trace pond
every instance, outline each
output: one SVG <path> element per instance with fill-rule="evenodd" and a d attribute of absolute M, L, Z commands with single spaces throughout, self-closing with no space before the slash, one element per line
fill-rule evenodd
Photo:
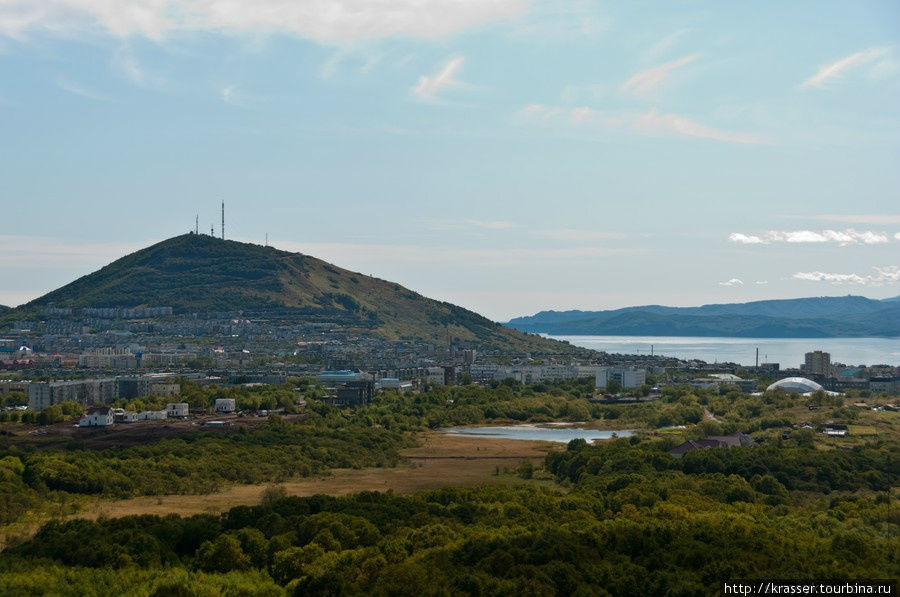
<path fill-rule="evenodd" d="M 596 440 L 604 440 L 616 437 L 628 437 L 634 434 L 626 430 L 602 430 L 555 426 L 539 426 L 531 424 L 524 424 L 520 425 L 498 426 L 463 426 L 440 429 L 444 433 L 463 436 L 476 437 L 485 437 L 524 440 L 536 440 L 566 443 L 574 439 L 584 439 L 589 442 Z"/>

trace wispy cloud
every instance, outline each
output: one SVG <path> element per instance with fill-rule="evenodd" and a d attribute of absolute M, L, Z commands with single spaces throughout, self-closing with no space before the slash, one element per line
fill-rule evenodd
<path fill-rule="evenodd" d="M 63 77 L 59 77 L 56 81 L 57 86 L 63 90 L 82 97 L 96 101 L 107 102 L 111 101 L 110 98 L 95 92 L 87 88 L 80 84 Z"/>
<path fill-rule="evenodd" d="M 835 284 L 874 285 L 872 286 L 891 285 L 900 281 L 900 266 L 890 266 L 880 267 L 874 266 L 875 273 L 863 275 L 853 273 L 849 274 L 819 272 L 821 271 L 795 273 L 792 278 L 797 280 L 817 282 L 827 282 Z"/>
<path fill-rule="evenodd" d="M 505 230 L 515 228 L 518 226 L 516 223 L 502 220 L 493 221 L 485 220 L 467 220 L 467 224 L 479 228 L 494 230 Z"/>
<path fill-rule="evenodd" d="M 637 73 L 630 78 L 622 85 L 621 90 L 638 96 L 642 96 L 658 88 L 670 78 L 674 72 L 686 65 L 695 61 L 700 56 L 697 54 L 692 54 L 667 63 L 643 70 Z"/>
<path fill-rule="evenodd" d="M 238 106 L 243 105 L 237 93 L 237 85 L 233 84 L 229 84 L 224 87 L 220 90 L 220 95 L 223 101 L 226 103 Z"/>
<path fill-rule="evenodd" d="M 821 215 L 803 216 L 797 216 L 797 219 L 809 219 L 821 221 L 828 221 L 855 224 L 883 225 L 900 224 L 900 214 L 819 214 Z"/>
<path fill-rule="evenodd" d="M 682 29 L 667 35 L 655 43 L 643 53 L 642 58 L 646 61 L 651 61 L 656 59 L 663 54 L 678 42 L 690 30 L 686 29 Z"/>
<path fill-rule="evenodd" d="M 586 242 L 623 239 L 627 237 L 626 233 L 611 231 L 562 228 L 561 229 L 531 230 L 528 233 L 532 236 L 545 239 L 559 241 Z"/>
<path fill-rule="evenodd" d="M 101 265 L 109 262 L 110 255 L 125 255 L 146 246 L 140 243 L 85 243 L 71 242 L 51 237 L 18 235 L 0 235 L 0 266 L 11 268 L 26 268 L 53 267 L 70 264 L 92 264 Z"/>
<path fill-rule="evenodd" d="M 760 235 L 752 235 L 741 233 L 733 233 L 729 235 L 728 240 L 733 243 L 750 245 L 755 244 L 766 244 L 783 242 L 788 243 L 834 243 L 844 246 L 863 244 L 868 245 L 889 243 L 889 236 L 885 233 L 869 231 L 857 231 L 853 229 L 847 229 L 842 231 L 834 230 L 813 231 L 809 230 L 781 231 L 768 231 Z"/>
<path fill-rule="evenodd" d="M 757 285 L 765 285 L 769 283 L 767 280 L 758 280 L 754 282 Z"/>
<path fill-rule="evenodd" d="M 602 130 L 622 130 L 627 132 L 652 136 L 675 135 L 706 139 L 738 144 L 765 144 L 769 141 L 758 135 L 729 132 L 704 125 L 685 116 L 663 113 L 654 108 L 645 112 L 608 112 L 596 110 L 587 106 L 569 108 L 536 104 L 531 104 L 520 110 L 517 117 L 521 120 L 545 124 L 552 123 L 577 128 L 592 127 Z"/>
<path fill-rule="evenodd" d="M 444 63 L 438 71 L 432 75 L 425 75 L 421 76 L 418 83 L 413 89 L 413 93 L 420 99 L 426 101 L 430 101 L 434 100 L 439 92 L 446 89 L 460 86 L 461 84 L 455 77 L 461 68 L 465 60 L 464 56 L 454 56 Z"/>
<path fill-rule="evenodd" d="M 818 71 L 800 84 L 800 89 L 817 88 L 823 87 L 829 82 L 839 78 L 848 71 L 869 63 L 885 55 L 887 51 L 885 48 L 869 48 L 869 49 L 857 52 L 820 67 Z"/>
<path fill-rule="evenodd" d="M 402 244 L 357 243 L 303 243 L 270 241 L 271 245 L 285 250 L 302 252 L 350 268 L 364 269 L 386 263 L 430 264 L 439 263 L 457 264 L 466 261 L 474 267 L 525 265 L 541 262 L 552 263 L 569 260 L 590 260 L 603 257 L 644 252 L 643 249 L 584 246 L 551 248 L 523 247 L 473 248 L 458 246 L 445 246 Z"/>
<path fill-rule="evenodd" d="M 744 282 L 737 278 L 732 278 L 723 282 L 717 283 L 721 286 L 729 287 L 734 286 L 743 286 Z"/>
<path fill-rule="evenodd" d="M 161 89 L 166 83 L 163 78 L 146 70 L 128 49 L 122 49 L 114 56 L 113 63 L 114 67 L 118 72 L 135 85 L 142 88 L 153 90 Z"/>
<path fill-rule="evenodd" d="M 206 31 L 230 34 L 261 34 L 284 33 L 338 45 L 396 36 L 429 39 L 439 38 L 490 22 L 516 18 L 528 11 L 529 0 L 319 0 L 312 2 L 291 2 L 283 0 L 255 0 L 251 2 L 237 2 L 230 0 L 130 0 L 126 1 L 60 0 L 36 2 L 32 0 L 4 0 L 0 5 L 0 34 L 21 38 L 33 30 L 62 34 L 102 32 L 120 38 L 139 36 L 157 40 L 177 32 Z"/>

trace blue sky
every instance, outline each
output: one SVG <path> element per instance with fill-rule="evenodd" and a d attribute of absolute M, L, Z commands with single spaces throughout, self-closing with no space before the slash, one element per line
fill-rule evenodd
<path fill-rule="evenodd" d="M 321 0 L 317 2 L 193 0 L 3 0 L 0 14 L 0 303 L 16 306 L 136 249 L 191 229 L 199 213 L 201 231 L 218 224 L 218 202 L 227 202 L 226 236 L 308 253 L 467 307 L 499 320 L 544 309 L 596 309 L 654 303 L 681 305 L 851 293 L 883 298 L 900 294 L 900 11 L 897 2 L 529 2 L 525 0 Z"/>

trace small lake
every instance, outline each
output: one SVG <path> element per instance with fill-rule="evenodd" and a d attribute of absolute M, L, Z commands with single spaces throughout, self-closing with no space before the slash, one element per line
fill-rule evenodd
<path fill-rule="evenodd" d="M 473 437 L 483 437 L 525 440 L 535 440 L 567 443 L 572 440 L 581 438 L 587 441 L 611 439 L 613 437 L 628 437 L 634 434 L 625 430 L 612 431 L 569 427 L 541 427 L 534 425 L 525 425 L 495 426 L 463 426 L 440 429 L 443 433 Z"/>

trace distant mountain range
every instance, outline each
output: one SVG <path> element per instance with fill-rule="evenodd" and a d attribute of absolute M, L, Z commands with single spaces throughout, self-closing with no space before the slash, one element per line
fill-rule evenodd
<path fill-rule="evenodd" d="M 16 319 L 42 318 L 43 307 L 172 307 L 175 314 L 242 311 L 255 317 L 300 323 L 310 321 L 337 323 L 360 335 L 370 334 L 389 340 L 412 340 L 444 345 L 451 339 L 464 341 L 482 348 L 513 352 L 570 353 L 582 350 L 560 342 L 518 332 L 456 305 L 427 298 L 398 284 L 346 270 L 313 257 L 258 245 L 218 239 L 207 235 L 187 234 L 169 239 L 121 258 L 99 270 L 17 308 L 3 311 L 0 327 Z"/>
<path fill-rule="evenodd" d="M 504 325 L 525 332 L 558 335 L 589 335 L 751 337 L 787 338 L 796 337 L 900 337 L 900 297 L 878 300 L 857 296 L 842 296 L 760 301 L 745 303 L 703 305 L 699 307 L 670 307 L 654 305 L 632 307 L 603 311 L 543 311 L 531 316 L 515 318 Z"/>

